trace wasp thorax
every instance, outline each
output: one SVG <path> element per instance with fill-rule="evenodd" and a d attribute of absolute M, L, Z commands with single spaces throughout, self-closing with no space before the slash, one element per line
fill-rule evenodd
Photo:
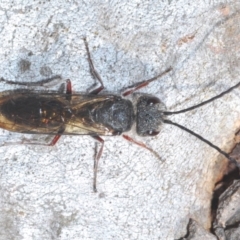
<path fill-rule="evenodd" d="M 142 96 L 138 99 L 137 106 L 137 111 L 136 128 L 137 134 L 143 136 L 153 136 L 158 134 L 160 130 L 160 127 L 162 123 L 163 113 L 162 113 L 165 108 L 165 107 L 161 101 L 157 98 L 152 96 Z"/>
<path fill-rule="evenodd" d="M 111 128 L 115 131 L 115 135 L 117 135 L 130 130 L 133 124 L 134 120 L 134 112 L 132 103 L 128 100 L 120 98 L 115 97 L 105 101 L 101 104 L 99 104 L 94 113 L 93 117 L 95 122 Z"/>

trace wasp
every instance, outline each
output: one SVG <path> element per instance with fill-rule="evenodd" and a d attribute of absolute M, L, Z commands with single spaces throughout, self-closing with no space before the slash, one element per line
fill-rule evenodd
<path fill-rule="evenodd" d="M 179 114 L 198 108 L 215 100 L 230 92 L 239 86 L 240 82 L 234 86 L 214 97 L 197 105 L 178 111 L 168 112 L 163 104 L 158 97 L 145 94 L 138 94 L 136 101 L 130 101 L 127 97 L 139 89 L 147 86 L 147 85 L 172 71 L 172 67 L 168 68 L 160 74 L 150 79 L 135 84 L 129 87 L 121 95 L 108 94 L 98 95 L 104 88 L 104 84 L 93 63 L 86 38 L 83 38 L 84 42 L 91 74 L 101 85 L 87 94 L 72 93 L 71 81 L 67 80 L 65 93 L 55 91 L 47 92 L 41 92 L 19 89 L 12 91 L 5 91 L 0 94 L 0 127 L 7 130 L 22 133 L 55 135 L 50 143 L 45 145 L 54 146 L 62 135 L 89 135 L 100 142 L 101 146 L 95 158 L 94 167 L 93 190 L 97 192 L 97 171 L 99 160 L 102 154 L 104 145 L 104 141 L 100 136 L 111 136 L 122 135 L 127 140 L 145 148 L 156 154 L 154 150 L 142 143 L 125 134 L 135 126 L 136 126 L 135 132 L 140 136 L 154 136 L 159 134 L 161 125 L 164 123 L 176 126 L 184 130 L 198 138 L 219 152 L 232 162 L 238 166 L 238 163 L 225 152 L 211 142 L 189 129 L 166 118 L 168 115 Z M 30 83 L 23 82 L 19 83 L 1 78 L 1 81 L 11 84 L 30 85 L 34 86 L 39 84 L 43 84 L 55 79 L 44 80 L 40 82 Z"/>

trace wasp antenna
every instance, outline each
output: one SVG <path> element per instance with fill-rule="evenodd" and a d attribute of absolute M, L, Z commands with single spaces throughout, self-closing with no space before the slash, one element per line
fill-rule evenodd
<path fill-rule="evenodd" d="M 201 103 L 185 109 L 177 111 L 164 111 L 163 114 L 166 115 L 171 115 L 178 114 L 190 111 L 197 108 L 207 104 L 211 102 L 216 100 L 216 99 L 220 98 L 225 95 L 229 93 L 236 88 L 240 86 L 240 82 L 238 82 L 238 83 L 227 90 L 214 97 L 207 100 Z"/>
<path fill-rule="evenodd" d="M 217 146 L 212 143 L 198 134 L 187 128 L 177 123 L 176 123 L 166 119 L 162 121 L 165 123 L 170 124 L 176 126 L 185 131 L 196 137 L 207 144 L 211 147 L 218 151 L 221 154 L 226 157 L 229 161 L 233 163 L 234 163 L 239 169 L 240 165 L 235 159 L 230 157 L 229 154 L 222 150 Z"/>

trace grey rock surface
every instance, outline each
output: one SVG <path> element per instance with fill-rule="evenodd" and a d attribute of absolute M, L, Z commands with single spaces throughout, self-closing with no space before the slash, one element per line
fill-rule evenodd
<path fill-rule="evenodd" d="M 240 239 L 240 230 L 239 225 L 240 219 L 239 215 L 240 211 L 240 180 L 235 180 L 233 184 L 220 196 L 219 201 L 216 218 L 213 224 L 217 236 L 221 239 L 231 240 Z"/>
<path fill-rule="evenodd" d="M 103 1 L 21 1 L 15 0 L 0 2 L 0 76 L 8 80 L 33 82 L 55 75 L 61 75 L 63 79 L 72 79 L 74 92 L 86 92 L 95 83 L 89 71 L 85 48 L 82 38 L 87 37 L 91 54 L 96 68 L 101 76 L 108 92 L 119 93 L 121 89 L 137 82 L 155 76 L 171 65 L 174 71 L 140 91 L 158 96 L 169 110 L 179 110 L 193 105 L 212 97 L 239 82 L 240 69 L 239 32 L 239 3 L 235 1 L 223 5 L 221 1 L 127 1 L 123 0 Z M 186 234 L 185 230 L 190 217 L 194 219 L 205 229 L 209 229 L 211 224 L 210 208 L 214 185 L 226 163 L 223 157 L 216 151 L 189 134 L 172 126 L 164 125 L 161 132 L 158 136 L 147 138 L 135 138 L 144 142 L 160 155 L 162 162 L 147 150 L 130 143 L 120 137 L 104 137 L 105 147 L 99 164 L 98 181 L 98 194 L 93 193 L 92 185 L 95 142 L 88 136 L 63 136 L 55 147 L 33 146 L 19 144 L 0 147 L 0 239 L 124 239 L 155 239 L 168 240 L 177 239 Z M 174 116 L 170 119 L 184 125 L 202 135 L 227 152 L 231 149 L 235 132 L 240 124 L 239 89 L 215 102 L 194 111 Z M 0 139 L 3 146 L 6 141 L 18 142 L 30 140 L 34 142 L 45 140 L 46 136 L 11 133 L 1 129 Z M 0 82 L 0 91 L 17 87 Z M 49 87 L 54 90 L 59 88 L 60 83 Z M 44 87 L 40 88 L 32 87 L 33 90 L 47 90 Z"/>

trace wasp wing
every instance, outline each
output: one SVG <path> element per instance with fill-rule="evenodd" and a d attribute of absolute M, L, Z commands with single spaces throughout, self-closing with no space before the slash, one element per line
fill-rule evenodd
<path fill-rule="evenodd" d="M 44 134 L 52 134 L 54 135 L 59 133 L 69 135 L 115 135 L 115 129 L 102 123 L 96 123 L 92 117 L 94 112 L 102 104 L 107 101 L 115 101 L 116 96 L 112 95 L 95 95 L 73 94 L 69 95 L 56 92 L 34 92 L 27 90 L 17 90 L 13 91 L 8 91 L 0 93 L 0 127 L 7 130 L 21 133 Z"/>

